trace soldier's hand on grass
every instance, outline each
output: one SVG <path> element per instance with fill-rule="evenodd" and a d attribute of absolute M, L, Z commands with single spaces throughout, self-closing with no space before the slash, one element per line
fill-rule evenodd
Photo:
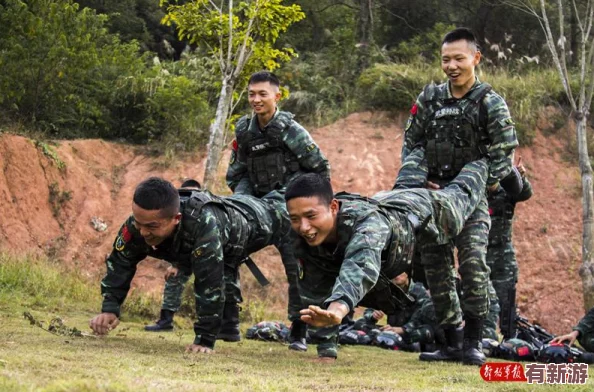
<path fill-rule="evenodd" d="M 385 316 L 384 312 L 380 310 L 374 310 L 372 314 L 373 319 L 377 321 L 378 321 Z"/>
<path fill-rule="evenodd" d="M 308 309 L 304 309 L 300 311 L 302 321 L 315 327 L 327 327 L 337 325 L 339 325 L 346 314 L 348 314 L 348 307 L 341 303 L 337 302 L 332 302 L 326 310 L 314 305 L 310 305 Z"/>
<path fill-rule="evenodd" d="M 179 272 L 178 268 L 177 268 L 173 266 L 169 266 L 166 271 L 165 274 L 165 280 L 167 281 L 171 278 L 177 276 L 178 272 Z"/>
<path fill-rule="evenodd" d="M 579 335 L 579 331 L 574 331 L 571 332 L 571 333 L 564 335 L 556 337 L 550 342 L 553 343 L 562 343 L 566 341 L 568 345 L 572 345 L 575 341 Z"/>
<path fill-rule="evenodd" d="M 426 186 L 427 189 L 437 190 L 440 189 L 440 186 L 436 183 L 429 181 L 427 181 Z"/>
<path fill-rule="evenodd" d="M 93 331 L 97 335 L 102 336 L 107 335 L 110 331 L 114 329 L 118 326 L 120 322 L 116 314 L 112 313 L 101 313 L 90 320 L 89 326 Z"/>
<path fill-rule="evenodd" d="M 186 347 L 186 353 L 199 353 L 212 354 L 216 352 L 213 349 L 203 346 L 195 344 L 191 344 Z"/>

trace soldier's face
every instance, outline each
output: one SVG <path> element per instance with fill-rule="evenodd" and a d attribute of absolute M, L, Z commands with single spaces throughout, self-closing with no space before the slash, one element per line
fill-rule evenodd
<path fill-rule="evenodd" d="M 309 246 L 318 246 L 325 243 L 330 244 L 336 242 L 336 220 L 339 207 L 338 201 L 334 198 L 329 205 L 323 202 L 316 196 L 312 197 L 300 197 L 291 199 L 287 203 L 287 207 L 290 217 L 292 229 L 303 238 Z"/>
<path fill-rule="evenodd" d="M 441 65 L 442 69 L 447 76 L 453 88 L 461 91 L 470 89 L 474 83 L 475 79 L 475 74 L 474 70 L 480 61 L 481 53 L 477 50 L 465 40 L 459 40 L 452 42 L 443 44 L 441 51 Z"/>
<path fill-rule="evenodd" d="M 273 85 L 268 82 L 260 82 L 258 83 L 250 84 L 248 87 L 248 98 L 250 105 L 255 113 L 260 116 L 272 116 L 276 109 L 277 103 L 281 96 L 280 92 L 278 87 Z"/>
<path fill-rule="evenodd" d="M 178 213 L 172 217 L 163 217 L 162 214 L 163 210 L 146 210 L 133 203 L 132 210 L 134 218 L 134 227 L 139 230 L 146 243 L 151 246 L 156 246 L 160 244 L 166 239 L 170 237 L 174 232 L 181 219 L 181 214 Z"/>

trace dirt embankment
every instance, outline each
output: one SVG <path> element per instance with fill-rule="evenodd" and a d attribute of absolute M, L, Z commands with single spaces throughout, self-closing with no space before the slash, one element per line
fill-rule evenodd
<path fill-rule="evenodd" d="M 54 146 L 58 159 L 50 158 L 44 151 L 44 147 L 20 136 L 0 135 L 0 248 L 20 252 L 48 253 L 96 278 L 104 272 L 104 259 L 111 249 L 115 234 L 129 213 L 133 189 L 140 180 L 152 175 L 160 175 L 178 185 L 186 178 L 203 179 L 204 154 L 187 157 L 173 166 L 165 167 L 157 159 L 138 154 L 131 147 L 97 140 L 63 141 Z M 518 205 L 514 227 L 515 241 L 520 267 L 518 301 L 522 313 L 557 333 L 569 329 L 583 314 L 581 282 L 578 273 L 581 254 L 581 214 L 579 173 L 576 167 L 560 159 L 562 143 L 554 137 L 545 137 L 539 132 L 532 147 L 519 149 L 536 193 L 530 201 Z M 369 195 L 392 186 L 399 167 L 402 138 L 402 119 L 392 120 L 378 114 L 354 114 L 331 125 L 312 131 L 314 137 L 331 162 L 334 190 L 344 190 Z M 286 284 L 281 263 L 274 249 L 266 249 L 255 256 L 256 260 L 272 282 L 272 287 L 263 291 L 246 272 L 242 277 L 247 299 L 254 295 L 265 296 L 278 306 L 286 303 Z M 133 285 L 141 289 L 158 292 L 162 289 L 164 262 L 148 260 L 142 263 Z M 97 231 L 91 223 L 94 216 L 107 223 L 107 231 Z M 226 169 L 228 150 L 221 168 L 221 179 Z M 58 169 L 59 161 L 64 162 L 64 169 Z M 222 179 L 218 190 L 225 191 Z"/>

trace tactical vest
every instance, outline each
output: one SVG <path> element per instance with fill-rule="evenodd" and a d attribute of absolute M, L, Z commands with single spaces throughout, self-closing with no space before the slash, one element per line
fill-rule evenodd
<path fill-rule="evenodd" d="M 290 175 L 299 170 L 299 163 L 296 155 L 288 149 L 282 138 L 283 131 L 289 127 L 294 116 L 290 113 L 280 111 L 262 131 L 257 133 L 250 130 L 249 120 L 245 122 L 247 129 L 239 133 L 238 142 L 240 146 L 246 146 L 248 173 L 256 195 L 261 196 L 271 191 L 284 187 Z M 256 117 L 251 121 L 257 121 Z"/>
<path fill-rule="evenodd" d="M 487 154 L 490 142 L 487 131 L 487 114 L 482 101 L 486 94 L 491 91 L 491 85 L 483 83 L 463 99 L 447 98 L 443 97 L 444 92 L 433 84 L 425 86 L 424 91 L 425 104 L 430 115 L 426 118 L 424 125 L 426 145 L 426 154 L 429 171 L 429 177 L 448 180 L 454 178 L 466 164 Z M 465 106 L 460 104 L 467 102 Z"/>
<path fill-rule="evenodd" d="M 228 202 L 224 199 L 205 191 L 185 190 L 179 190 L 180 194 L 180 211 L 182 215 L 180 231 L 178 234 L 180 241 L 178 251 L 179 257 L 176 261 L 182 263 L 190 263 L 191 255 L 194 250 L 196 226 L 202 209 L 206 204 L 214 204 L 223 208 L 213 208 L 215 216 L 220 220 L 224 222 L 228 220 L 232 228 L 229 239 L 223 250 L 225 258 L 225 262 L 235 261 L 245 255 L 243 240 L 249 235 L 245 231 L 250 229 L 241 220 L 249 220 L 249 215 L 241 208 Z"/>

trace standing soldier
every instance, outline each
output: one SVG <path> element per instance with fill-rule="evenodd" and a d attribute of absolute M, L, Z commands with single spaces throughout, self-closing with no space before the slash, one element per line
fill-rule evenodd
<path fill-rule="evenodd" d="M 493 190 L 499 182 L 512 193 L 518 193 L 520 187 L 515 177 L 511 176 L 513 152 L 518 144 L 513 122 L 506 104 L 502 97 L 495 93 L 488 84 L 480 82 L 475 75 L 475 68 L 482 58 L 474 34 L 466 28 L 458 28 L 448 33 L 444 38 L 441 49 L 441 66 L 448 79 L 446 83 L 426 86 L 411 109 L 411 115 L 407 123 L 402 154 L 403 163 L 415 146 L 424 146 L 426 150 L 426 168 L 429 173 L 426 187 L 433 189 L 442 188 L 452 180 L 466 163 L 481 157 L 489 157 L 489 178 L 486 186 Z M 433 353 L 422 353 L 419 359 L 427 361 L 460 361 L 466 364 L 481 365 L 485 360 L 481 347 L 483 323 L 488 311 L 487 291 L 489 272 L 485 259 L 490 224 L 485 192 L 480 190 L 483 195 L 480 203 L 462 231 L 451 244 L 441 245 L 421 244 L 421 260 L 434 304 L 438 322 L 444 330 L 447 346 Z M 458 248 L 459 271 L 462 280 L 463 294 L 461 304 L 456 292 L 453 244 Z M 463 313 L 465 325 L 462 330 Z M 410 183 L 416 182 L 411 178 Z"/>
<path fill-rule="evenodd" d="M 394 279 L 404 271 L 409 270 L 413 247 L 418 240 L 424 243 L 446 244 L 461 231 L 467 218 L 471 215 L 482 198 L 481 191 L 485 186 L 489 166 L 483 159 L 466 165 L 455 179 L 442 190 L 410 189 L 382 192 L 371 198 L 347 194 L 334 195 L 329 180 L 312 173 L 301 176 L 289 184 L 285 196 L 293 230 L 301 237 L 295 248 L 300 268 L 300 292 L 306 309 L 301 311 L 303 321 L 314 327 L 309 333 L 313 342 L 318 344 L 318 355 L 322 362 L 332 362 L 337 356 L 337 343 L 338 327 L 344 317 L 357 306 L 366 306 L 391 314 L 411 303 L 410 297 L 394 283 Z"/>
<path fill-rule="evenodd" d="M 105 335 L 118 326 L 121 307 L 127 295 L 139 262 L 149 256 L 168 261 L 188 276 L 193 273 L 197 320 L 194 324 L 195 338 L 193 343 L 187 347 L 188 352 L 212 353 L 216 339 L 226 323 L 235 328 L 232 332 L 239 336 L 239 318 L 223 318 L 229 305 L 236 306 L 242 300 L 239 285 L 239 266 L 249 254 L 271 245 L 277 246 L 287 240 L 291 230 L 282 195 L 274 191 L 262 198 L 245 195 L 235 195 L 228 197 L 218 197 L 206 192 L 193 192 L 187 197 L 182 198 L 172 184 L 160 178 L 152 177 L 139 184 L 134 193 L 131 215 L 122 226 L 114 243 L 113 249 L 106 261 L 107 271 L 101 283 L 103 300 L 101 313 L 90 320 L 90 326 L 97 335 Z"/>
<path fill-rule="evenodd" d="M 329 163 L 307 131 L 293 119 L 293 114 L 278 110 L 277 104 L 281 96 L 279 79 L 272 73 L 267 71 L 253 73 L 248 83 L 248 99 L 255 115 L 251 118 L 246 116 L 239 120 L 235 129 L 236 137 L 233 143 L 233 149 L 226 178 L 229 186 L 235 194 L 245 194 L 261 197 L 274 190 L 283 190 L 290 180 L 304 173 L 318 173 L 329 179 L 330 173 Z M 297 278 L 297 263 L 293 254 L 292 240 L 278 246 L 289 284 L 289 295 L 288 308 L 289 318 L 292 323 L 289 349 L 306 351 L 306 325 L 298 318 L 301 307 Z"/>
<path fill-rule="evenodd" d="M 532 186 L 525 175 L 526 170 L 519 157 L 516 168 L 521 177 L 523 183 L 521 192 L 515 196 L 507 192 L 499 185 L 493 190 L 488 192 L 488 202 L 491 225 L 489 233 L 489 242 L 486 259 L 491 271 L 490 278 L 496 293 L 495 301 L 502 311 L 509 310 L 510 305 L 515 307 L 516 287 L 518 279 L 518 266 L 512 240 L 512 225 L 516 203 L 530 199 L 533 194 Z M 497 322 L 497 313 L 489 312 L 487 323 L 492 334 L 494 334 Z M 495 305 L 491 301 L 491 306 Z"/>

